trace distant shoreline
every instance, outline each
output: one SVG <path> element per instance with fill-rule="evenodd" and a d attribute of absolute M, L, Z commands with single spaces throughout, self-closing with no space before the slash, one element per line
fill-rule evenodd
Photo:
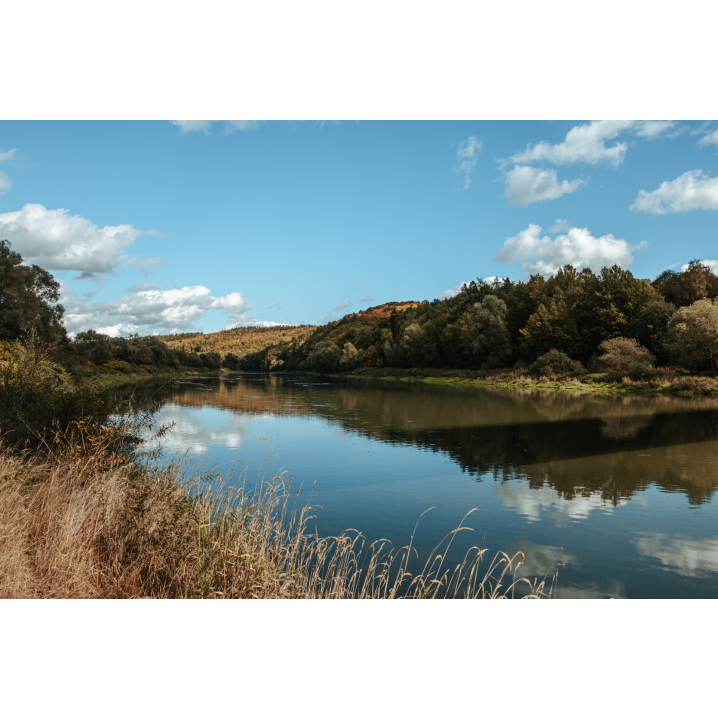
<path fill-rule="evenodd" d="M 663 386 L 655 386 L 656 382 L 624 380 L 614 381 L 604 380 L 594 375 L 589 375 L 580 379 L 574 377 L 545 381 L 530 378 L 526 375 L 511 376 L 510 369 L 492 376 L 486 376 L 483 372 L 462 370 L 384 369 L 372 369 L 364 368 L 350 372 L 322 375 L 310 371 L 309 374 L 352 380 L 377 379 L 390 382 L 419 383 L 434 385 L 459 386 L 491 386 L 496 387 L 556 391 L 568 391 L 586 393 L 643 394 L 695 396 L 718 396 L 718 380 L 701 377 L 695 378 L 702 381 L 690 382 L 691 377 L 686 381 L 669 381 Z"/>

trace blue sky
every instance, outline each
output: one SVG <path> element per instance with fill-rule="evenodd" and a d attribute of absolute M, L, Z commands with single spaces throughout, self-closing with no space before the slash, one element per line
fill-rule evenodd
<path fill-rule="evenodd" d="M 547 276 L 564 263 L 595 268 L 615 262 L 646 278 L 694 259 L 718 261 L 718 122 L 462 121 L 295 122 L 205 121 L 0 122 L 0 232 L 26 259 L 50 270 L 62 283 L 69 331 L 93 328 L 115 334 L 204 330 L 259 323 L 321 323 L 385 301 L 433 299 L 475 277 L 507 276 L 517 280 L 537 271 Z"/>

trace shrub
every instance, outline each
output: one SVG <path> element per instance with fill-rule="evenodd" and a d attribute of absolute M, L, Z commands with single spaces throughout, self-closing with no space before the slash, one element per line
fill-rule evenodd
<path fill-rule="evenodd" d="M 538 358 L 529 368 L 530 373 L 535 376 L 551 378 L 560 377 L 571 375 L 581 374 L 584 370 L 580 362 L 572 360 L 564 353 L 555 349 L 553 349 Z"/>
<path fill-rule="evenodd" d="M 604 340 L 599 346 L 600 355 L 595 361 L 595 369 L 607 372 L 624 374 L 633 372 L 634 367 L 641 366 L 635 370 L 640 373 L 654 368 L 655 357 L 650 352 L 639 344 L 636 340 L 623 337 Z"/>
<path fill-rule="evenodd" d="M 47 355 L 32 348 L 11 342 L 0 342 L 0 372 L 3 380 L 0 386 L 0 435 L 10 444 L 51 447 L 60 442 L 73 451 L 95 457 L 100 453 L 118 455 L 122 447 L 137 445 L 139 436 L 120 415 L 127 403 L 113 395 L 100 396 L 84 386 L 75 386 L 64 369 L 50 361 Z"/>
<path fill-rule="evenodd" d="M 127 374 L 132 372 L 132 366 L 128 362 L 117 360 L 112 360 L 105 363 L 103 366 L 112 370 L 119 373 Z"/>

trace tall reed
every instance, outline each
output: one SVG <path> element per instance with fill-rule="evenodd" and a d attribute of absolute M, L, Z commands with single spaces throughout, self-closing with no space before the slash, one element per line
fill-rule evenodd
<path fill-rule="evenodd" d="M 447 565 L 447 555 L 457 534 L 470 529 L 460 524 L 426 559 L 422 568 L 412 572 L 412 557 L 419 559 L 411 536 L 408 544 L 395 550 L 384 540 L 368 543 L 359 531 L 348 530 L 337 536 L 321 537 L 309 529 L 314 507 L 302 504 L 301 490 L 294 490 L 284 474 L 272 475 L 267 468 L 251 483 L 246 470 L 225 476 L 185 456 L 163 465 L 154 454 L 127 465 L 105 465 L 62 452 L 43 456 L 12 453 L 0 447 L 0 597 L 207 598 L 505 598 L 520 594 L 535 598 L 553 596 L 556 586 L 544 579 L 515 578 L 524 554 L 511 556 L 499 551 L 490 562 L 484 545 L 471 547 L 458 565 Z"/>

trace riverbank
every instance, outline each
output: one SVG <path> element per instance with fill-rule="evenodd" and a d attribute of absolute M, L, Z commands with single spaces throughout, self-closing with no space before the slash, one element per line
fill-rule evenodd
<path fill-rule="evenodd" d="M 421 383 L 437 385 L 454 385 L 487 386 L 543 390 L 624 394 L 674 394 L 688 396 L 718 396 L 718 378 L 691 375 L 670 370 L 658 370 L 652 378 L 643 380 L 603 374 L 589 374 L 563 378 L 533 377 L 523 371 L 505 370 L 491 374 L 485 371 L 426 369 L 361 368 L 353 371 L 327 375 L 336 378 L 355 380 L 374 379 L 392 382 Z"/>
<path fill-rule="evenodd" d="M 449 571 L 430 554 L 422 572 L 407 573 L 409 550 L 384 550 L 384 545 L 364 548 L 363 536 L 354 531 L 323 539 L 306 530 L 311 507 L 297 509 L 298 494 L 279 475 L 251 489 L 244 474 L 231 491 L 219 475 L 178 461 L 163 468 L 151 459 L 110 464 L 95 455 L 71 452 L 49 454 L 12 452 L 0 444 L 0 598 L 408 598 L 447 597 L 498 598 L 514 596 L 514 573 L 524 556 L 498 553 L 492 562 L 485 549 L 470 552 L 459 570 Z M 553 587 L 519 578 L 516 593 L 538 598 L 552 595 Z"/>
<path fill-rule="evenodd" d="M 73 370 L 68 372 L 76 384 L 89 386 L 93 391 L 100 392 L 130 384 L 149 382 L 164 379 L 178 379 L 190 377 L 213 377 L 228 376 L 236 373 L 224 368 L 217 370 L 198 369 L 189 367 L 133 367 L 133 371 L 122 373 L 116 372 L 109 368 L 101 366 L 97 367 L 92 366 Z"/>

